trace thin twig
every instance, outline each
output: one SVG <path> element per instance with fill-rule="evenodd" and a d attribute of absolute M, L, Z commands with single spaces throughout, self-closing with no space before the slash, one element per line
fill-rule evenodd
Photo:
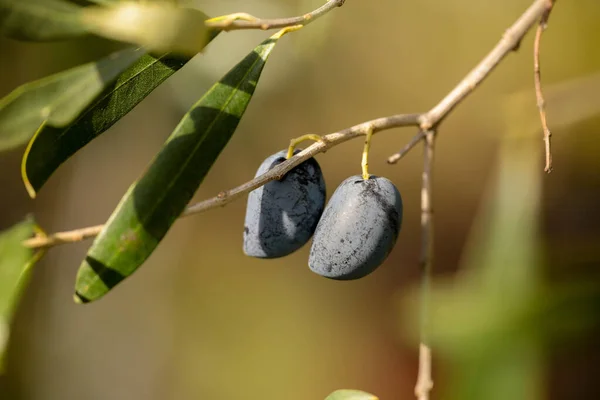
<path fill-rule="evenodd" d="M 507 32 L 493 51 L 449 94 L 437 105 L 428 112 L 423 114 L 402 114 L 377 119 L 356 125 L 341 131 L 324 136 L 323 141 L 315 143 L 293 157 L 260 176 L 233 189 L 219 193 L 216 197 L 189 206 L 182 215 L 186 216 L 198 213 L 224 205 L 263 185 L 272 180 L 279 179 L 296 166 L 315 155 L 351 139 L 364 135 L 365 126 L 373 126 L 373 133 L 393 128 L 407 126 L 420 126 L 423 132 L 435 126 L 483 80 L 508 52 L 517 47 L 522 38 L 547 9 L 547 0 L 536 0 Z M 78 242 L 98 235 L 102 229 L 103 225 L 52 234 L 45 237 L 35 237 L 25 241 L 24 245 L 31 248 L 45 248 L 67 243 Z M 312 14 L 313 19 L 334 8 L 343 5 L 343 1 L 330 1 Z"/>
<path fill-rule="evenodd" d="M 422 117 L 421 126 L 422 130 L 428 130 L 435 127 L 486 78 L 507 55 L 514 50 L 518 49 L 520 43 L 523 38 L 530 29 L 547 10 L 547 4 L 548 0 L 536 0 L 504 34 L 500 41 L 476 67 L 440 102 Z"/>
<path fill-rule="evenodd" d="M 419 142 L 425 138 L 426 132 L 420 129 L 417 134 L 397 153 L 389 157 L 386 161 L 390 164 L 395 164 L 413 149 Z"/>
<path fill-rule="evenodd" d="M 420 333 L 421 341 L 419 349 L 419 365 L 417 383 L 415 387 L 415 394 L 418 400 L 428 400 L 430 391 L 433 387 L 432 372 L 432 358 L 428 340 L 429 308 L 430 287 L 434 250 L 433 252 L 434 238 L 433 219 L 432 196 L 432 174 L 434 157 L 435 131 L 428 131 L 424 133 L 425 140 L 422 178 L 421 201 L 421 232 L 422 232 L 420 261 L 422 286 L 421 291 Z"/>
<path fill-rule="evenodd" d="M 393 116 L 380 118 L 353 126 L 340 131 L 323 136 L 320 141 L 313 144 L 294 156 L 254 179 L 230 190 L 221 192 L 216 196 L 187 207 L 182 216 L 187 216 L 200 213 L 218 207 L 223 206 L 270 181 L 280 179 L 289 171 L 306 160 L 335 146 L 352 139 L 364 135 L 368 131 L 368 127 L 372 128 L 373 134 L 394 128 L 409 126 L 418 126 L 420 114 L 401 114 Z M 24 246 L 32 248 L 45 248 L 63 244 L 76 242 L 96 236 L 101 232 L 103 225 L 102 225 L 51 234 L 45 237 L 37 236 L 25 241 Z"/>
<path fill-rule="evenodd" d="M 471 93 L 476 89 L 479 85 L 509 53 L 518 48 L 520 43 L 523 38 L 536 22 L 547 12 L 549 0 L 536 0 L 504 34 L 500 41 L 476 67 L 468 73 L 466 77 L 449 93 L 436 105 L 426 113 L 422 115 L 420 123 L 421 130 L 425 131 L 436 128 L 442 121 L 459 104 Z M 404 149 L 388 158 L 388 162 L 396 160 L 401 158 L 401 153 L 406 152 Z M 413 140 L 421 139 L 425 138 L 420 133 Z"/>
<path fill-rule="evenodd" d="M 345 0 L 329 0 L 327 3 L 313 11 L 300 16 L 286 18 L 270 19 L 261 19 L 248 14 L 243 13 L 231 14 L 231 16 L 218 17 L 205 21 L 208 27 L 226 31 L 235 30 L 260 29 L 263 30 L 277 29 L 299 25 L 305 26 L 326 14 L 335 8 L 340 7 L 344 4 Z"/>
<path fill-rule="evenodd" d="M 69 231 L 54 233 L 46 236 L 38 234 L 32 238 L 28 239 L 23 242 L 24 246 L 31 248 L 47 248 L 59 245 L 77 242 L 97 236 L 103 229 L 104 225 L 97 225 Z"/>
<path fill-rule="evenodd" d="M 545 166 L 544 171 L 548 173 L 552 171 L 551 135 L 547 122 L 545 107 L 545 100 L 542 90 L 540 61 L 540 50 L 542 34 L 547 27 L 548 20 L 553 6 L 553 0 L 546 0 L 546 10 L 540 18 L 539 24 L 537 28 L 534 43 L 534 80 L 537 105 L 540 115 L 541 123 L 543 131 L 545 146 Z"/>

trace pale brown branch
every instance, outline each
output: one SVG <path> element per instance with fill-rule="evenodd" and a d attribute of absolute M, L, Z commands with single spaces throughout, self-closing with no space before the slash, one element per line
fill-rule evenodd
<path fill-rule="evenodd" d="M 541 77 L 540 58 L 540 49 L 542 36 L 547 26 L 548 19 L 553 6 L 553 0 L 546 0 L 546 9 L 540 18 L 539 24 L 537 28 L 534 43 L 534 80 L 536 97 L 538 110 L 539 110 L 545 145 L 545 166 L 544 171 L 548 173 L 552 172 L 551 132 L 548 127 L 545 106 L 545 101 L 542 89 Z"/>
<path fill-rule="evenodd" d="M 205 22 L 208 27 L 224 31 L 237 30 L 259 29 L 264 30 L 276 29 L 300 25 L 307 25 L 326 14 L 335 8 L 340 7 L 345 3 L 345 0 L 329 0 L 322 6 L 304 15 L 286 18 L 268 19 L 262 19 L 243 13 L 233 14 L 230 16 L 216 17 Z"/>
<path fill-rule="evenodd" d="M 185 216 L 196 214 L 228 203 L 259 187 L 272 180 L 280 178 L 293 168 L 306 160 L 339 144 L 364 134 L 366 125 L 372 127 L 374 133 L 393 128 L 407 126 L 420 126 L 423 132 L 428 131 L 431 127 L 435 126 L 483 80 L 509 51 L 517 46 L 524 35 L 543 14 L 547 7 L 547 0 L 536 0 L 507 32 L 493 51 L 449 94 L 437 105 L 428 112 L 423 114 L 401 114 L 393 116 L 380 118 L 362 123 L 338 132 L 332 133 L 323 137 L 323 141 L 315 143 L 295 156 L 262 175 L 244 184 L 230 190 L 222 192 L 216 197 L 189 206 L 183 214 Z M 62 244 L 76 242 L 96 236 L 102 231 L 103 225 L 52 234 L 46 237 L 38 236 L 23 242 L 28 248 L 46 248 Z M 323 6 L 310 14 L 313 20 L 334 8 L 342 5 L 345 1 L 338 0 L 328 2 Z M 293 21 L 289 18 L 286 25 L 278 25 L 273 27 L 291 26 L 296 25 L 298 21 Z M 233 26 L 247 26 L 243 21 L 232 21 Z M 413 148 L 419 140 L 412 139 L 409 150 Z M 276 20 L 262 20 L 270 23 Z M 422 138 L 420 133 L 416 137 Z M 251 21 L 244 21 L 250 23 L 256 23 Z"/>
<path fill-rule="evenodd" d="M 509 53 L 518 48 L 521 41 L 537 21 L 547 13 L 549 0 L 535 0 L 531 6 L 523 13 L 511 27 L 506 30 L 502 38 L 477 66 L 473 69 L 435 106 L 421 116 L 420 127 L 422 131 L 425 131 L 436 128 L 451 111 L 479 86 L 479 85 Z M 398 161 L 407 151 L 404 147 L 401 151 L 389 157 L 388 162 L 393 163 Z M 411 142 L 412 146 L 408 150 L 412 149 L 416 143 Z M 417 135 L 422 140 L 425 136 Z"/>
<path fill-rule="evenodd" d="M 420 114 L 401 114 L 368 121 L 340 131 L 323 136 L 322 140 L 311 145 L 296 155 L 263 174 L 250 181 L 232 189 L 221 192 L 216 196 L 187 207 L 182 216 L 187 216 L 200 213 L 227 204 L 272 180 L 280 179 L 289 171 L 306 160 L 335 146 L 352 139 L 364 135 L 371 127 L 373 134 L 389 129 L 408 126 L 418 126 Z M 25 240 L 24 245 L 31 248 L 45 248 L 63 244 L 76 242 L 96 236 L 101 232 L 103 225 L 52 234 L 45 237 L 40 236 Z"/>
<path fill-rule="evenodd" d="M 420 332 L 421 340 L 419 352 L 419 365 L 417 382 L 415 388 L 415 394 L 418 400 L 429 400 L 429 393 L 433 387 L 432 372 L 432 358 L 428 340 L 429 310 L 429 300 L 434 251 L 434 240 L 432 194 L 432 178 L 435 143 L 435 132 L 429 131 L 423 133 L 425 139 L 421 197 L 421 231 L 422 235 L 420 263 L 421 271 L 421 291 Z"/>
<path fill-rule="evenodd" d="M 434 107 L 422 117 L 421 126 L 422 130 L 428 130 L 435 127 L 484 80 L 509 53 L 518 48 L 520 43 L 523 38 L 531 28 L 547 10 L 548 0 L 536 0 L 518 19 L 510 28 L 506 30 L 500 41 L 476 67 L 446 96 Z"/>

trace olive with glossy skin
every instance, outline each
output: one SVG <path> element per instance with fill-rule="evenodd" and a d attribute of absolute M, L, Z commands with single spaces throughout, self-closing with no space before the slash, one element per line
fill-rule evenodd
<path fill-rule="evenodd" d="M 325 183 L 320 166 L 315 159 L 310 158 L 290 171 L 279 181 L 272 181 L 250 193 L 248 199 L 245 220 L 243 250 L 246 255 L 259 258 L 276 258 L 288 255 L 299 249 L 308 242 L 314 232 L 325 207 L 326 193 Z M 286 160 L 286 151 L 282 151 L 267 158 L 261 165 L 256 174 L 257 177 Z"/>
<path fill-rule="evenodd" d="M 394 184 L 387 178 L 372 176 L 367 180 L 358 175 L 346 179 L 335 191 L 326 207 L 314 235 L 309 260 L 309 266 L 312 271 L 327 278 L 338 280 L 351 280 L 361 278 L 371 273 L 385 261 L 395 244 L 401 227 L 403 208 L 401 196 Z"/>

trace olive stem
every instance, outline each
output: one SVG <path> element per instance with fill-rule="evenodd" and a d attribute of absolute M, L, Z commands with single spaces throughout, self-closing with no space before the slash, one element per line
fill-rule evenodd
<path fill-rule="evenodd" d="M 291 138 L 287 153 L 286 158 L 286 159 L 290 159 L 293 155 L 295 149 L 298 144 L 302 142 L 307 140 L 311 140 L 317 142 L 323 141 L 323 138 L 321 136 L 314 134 L 308 134 L 292 139 Z"/>
<path fill-rule="evenodd" d="M 366 136 L 363 149 L 361 165 L 362 169 L 362 175 L 364 180 L 368 180 L 370 176 L 368 169 L 368 156 L 370 149 L 371 140 L 373 133 L 373 129 L 371 126 L 367 126 L 365 130 L 366 130 Z"/>
<path fill-rule="evenodd" d="M 224 31 L 237 30 L 258 29 L 265 30 L 290 27 L 299 25 L 305 26 L 323 16 L 335 8 L 340 7 L 344 4 L 345 0 L 329 0 L 322 6 L 308 13 L 295 17 L 272 19 L 264 19 L 258 18 L 247 13 L 237 13 L 216 17 L 205 21 L 206 27 Z"/>

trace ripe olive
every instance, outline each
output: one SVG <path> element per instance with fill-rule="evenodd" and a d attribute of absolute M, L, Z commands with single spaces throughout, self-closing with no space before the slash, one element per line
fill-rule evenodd
<path fill-rule="evenodd" d="M 320 165 L 312 158 L 305 161 L 290 171 L 280 180 L 272 181 L 250 193 L 248 199 L 245 220 L 243 250 L 246 255 L 261 258 L 274 258 L 286 256 L 297 250 L 307 243 L 313 234 L 324 209 L 326 197 L 326 188 Z M 256 176 L 260 175 L 286 160 L 286 151 L 282 151 L 267 158 L 258 169 Z"/>
<path fill-rule="evenodd" d="M 322 276 L 337 280 L 349 280 L 361 278 L 371 273 L 384 262 L 394 246 L 401 228 L 403 208 L 401 196 L 394 184 L 386 178 L 373 176 L 366 180 L 358 175 L 346 179 L 335 191 L 325 209 L 315 232 L 309 258 L 309 266 L 312 271 Z"/>

